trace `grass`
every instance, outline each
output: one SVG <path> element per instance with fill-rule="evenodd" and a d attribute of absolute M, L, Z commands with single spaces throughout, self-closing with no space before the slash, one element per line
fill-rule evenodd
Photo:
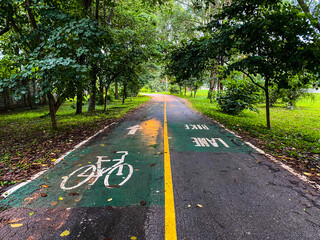
<path fill-rule="evenodd" d="M 151 97 L 145 96 L 134 97 L 132 103 L 129 98 L 124 105 L 120 100 L 115 100 L 109 103 L 107 109 L 107 115 L 103 110 L 103 106 L 96 106 L 96 110 L 91 113 L 86 112 L 88 104 L 84 104 L 83 109 L 84 113 L 79 115 L 75 115 L 75 107 L 76 103 L 73 101 L 67 101 L 61 106 L 57 113 L 58 131 L 51 129 L 51 120 L 48 115 L 48 106 L 40 106 L 33 110 L 27 109 L 17 109 L 0 114 L 0 190 L 19 182 L 23 181 L 43 167 L 51 166 L 52 161 L 63 153 L 69 150 L 79 142 L 92 135 L 98 130 L 103 128 L 107 124 L 123 116 L 129 111 L 146 102 Z"/>
<path fill-rule="evenodd" d="M 259 113 L 257 113 L 246 110 L 236 116 L 227 114 L 220 111 L 216 103 L 211 104 L 207 96 L 207 90 L 199 90 L 196 98 L 190 98 L 188 92 L 186 96 L 178 96 L 188 99 L 194 108 L 204 114 L 216 120 L 221 123 L 229 129 L 235 131 L 240 135 L 252 141 L 261 148 L 295 168 L 316 181 L 320 182 L 320 165 L 319 161 L 320 145 L 320 94 L 315 93 L 313 99 L 309 98 L 298 101 L 295 108 L 292 110 L 288 109 L 284 104 L 277 104 L 270 109 L 271 113 L 271 130 L 266 128 L 265 104 L 258 104 Z"/>

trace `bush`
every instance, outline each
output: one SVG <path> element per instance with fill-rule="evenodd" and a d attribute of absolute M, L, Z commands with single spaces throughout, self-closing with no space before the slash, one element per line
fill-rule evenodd
<path fill-rule="evenodd" d="M 242 82 L 231 82 L 226 85 L 227 90 L 223 93 L 219 95 L 216 99 L 220 108 L 223 112 L 235 115 L 239 114 L 242 110 L 248 109 L 252 111 L 258 111 L 254 104 L 258 103 L 260 98 L 259 92 L 256 86 L 250 83 Z"/>
<path fill-rule="evenodd" d="M 179 94 L 180 92 L 179 87 L 175 85 L 173 85 L 168 88 L 170 89 L 168 89 L 171 94 Z"/>

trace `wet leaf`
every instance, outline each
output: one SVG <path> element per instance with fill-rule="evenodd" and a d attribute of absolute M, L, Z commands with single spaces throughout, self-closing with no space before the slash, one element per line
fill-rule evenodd
<path fill-rule="evenodd" d="M 133 236 L 129 239 L 133 240 L 137 240 L 137 237 Z"/>
<path fill-rule="evenodd" d="M 100 146 L 106 146 L 104 144 L 100 144 Z"/>
<path fill-rule="evenodd" d="M 145 206 L 146 204 L 146 202 L 145 201 L 141 201 L 140 204 L 141 206 Z"/>
<path fill-rule="evenodd" d="M 40 186 L 43 188 L 49 188 L 51 186 L 44 184 Z"/>
<path fill-rule="evenodd" d="M 74 192 L 76 193 L 70 193 L 67 195 L 72 196 L 78 196 L 80 194 L 78 193 Z"/>
<path fill-rule="evenodd" d="M 23 224 L 19 223 L 15 224 L 11 224 L 11 227 L 14 228 L 23 226 Z"/>
<path fill-rule="evenodd" d="M 157 155 L 154 156 L 155 158 L 160 156 Z"/>
<path fill-rule="evenodd" d="M 119 188 L 121 186 L 119 185 L 110 185 L 107 187 L 112 188 Z"/>
<path fill-rule="evenodd" d="M 82 164 L 78 164 L 77 166 L 82 166 Z"/>
<path fill-rule="evenodd" d="M 109 198 L 108 201 L 109 202 L 113 200 L 112 198 Z"/>
<path fill-rule="evenodd" d="M 313 174 L 307 172 L 303 172 L 304 175 L 309 176 L 313 176 Z"/>
<path fill-rule="evenodd" d="M 197 207 L 202 208 L 203 206 L 201 204 L 197 204 Z"/>
<path fill-rule="evenodd" d="M 113 211 L 114 209 L 115 208 L 111 206 L 107 206 L 107 207 L 109 211 Z"/>
<path fill-rule="evenodd" d="M 22 220 L 22 218 L 18 219 L 14 219 L 7 222 L 7 223 L 11 224 L 9 223 L 14 223 L 18 222 Z"/>
<path fill-rule="evenodd" d="M 63 199 L 63 197 L 60 196 L 59 199 L 61 202 Z"/>
<path fill-rule="evenodd" d="M 157 165 L 158 164 L 154 163 L 149 166 L 152 167 L 153 167 Z"/>
<path fill-rule="evenodd" d="M 50 160 L 53 162 L 54 162 L 57 160 L 55 159 Z"/>
<path fill-rule="evenodd" d="M 47 193 L 41 193 L 41 197 L 47 197 Z"/>
<path fill-rule="evenodd" d="M 236 183 L 240 182 L 236 179 L 233 181 Z"/>
<path fill-rule="evenodd" d="M 46 218 L 47 221 L 50 221 L 52 219 L 50 218 Z"/>
<path fill-rule="evenodd" d="M 192 205 L 188 205 L 188 208 L 192 207 L 190 206 Z"/>
<path fill-rule="evenodd" d="M 31 217 L 34 213 L 35 212 L 30 212 L 29 214 Z"/>
<path fill-rule="evenodd" d="M 60 234 L 61 237 L 68 236 L 70 233 L 70 231 L 68 230 L 66 230 Z"/>
<path fill-rule="evenodd" d="M 57 205 L 58 202 L 57 201 L 53 201 L 51 204 L 51 206 L 53 206 Z"/>

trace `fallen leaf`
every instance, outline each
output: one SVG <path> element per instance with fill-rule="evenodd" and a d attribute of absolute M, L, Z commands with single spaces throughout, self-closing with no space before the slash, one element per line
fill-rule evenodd
<path fill-rule="evenodd" d="M 106 146 L 104 144 L 100 144 L 102 146 Z"/>
<path fill-rule="evenodd" d="M 40 186 L 43 188 L 49 188 L 51 186 L 44 184 Z"/>
<path fill-rule="evenodd" d="M 236 179 L 233 181 L 236 183 L 240 182 Z"/>
<path fill-rule="evenodd" d="M 131 240 L 137 240 L 137 237 L 133 236 L 132 235 Z"/>
<path fill-rule="evenodd" d="M 55 159 L 50 160 L 53 162 L 57 160 Z"/>
<path fill-rule="evenodd" d="M 154 163 L 149 166 L 152 167 L 153 167 L 157 165 L 158 164 Z"/>
<path fill-rule="evenodd" d="M 201 204 L 197 204 L 197 207 L 202 208 L 203 206 Z"/>
<path fill-rule="evenodd" d="M 121 186 L 119 185 L 109 185 L 108 188 L 119 188 Z"/>
<path fill-rule="evenodd" d="M 307 172 L 303 172 L 304 175 L 309 176 L 313 176 L 313 174 Z"/>
<path fill-rule="evenodd" d="M 18 219 L 14 219 L 7 222 L 7 223 L 11 224 L 9 223 L 14 223 L 18 222 L 22 220 L 22 218 Z"/>
<path fill-rule="evenodd" d="M 70 231 L 68 230 L 66 230 L 60 234 L 61 237 L 68 236 L 70 233 Z"/>
<path fill-rule="evenodd" d="M 82 166 L 82 164 L 78 164 L 77 166 Z"/>
<path fill-rule="evenodd" d="M 74 192 L 76 193 L 70 193 L 67 195 L 72 196 L 78 196 L 80 194 L 78 193 Z"/>
<path fill-rule="evenodd" d="M 63 199 L 63 197 L 60 196 L 59 199 L 61 202 Z"/>
<path fill-rule="evenodd" d="M 141 201 L 140 204 L 141 206 L 145 206 L 146 204 L 146 202 L 145 201 Z"/>
<path fill-rule="evenodd" d="M 87 162 L 90 164 L 91 164 L 91 162 Z"/>
<path fill-rule="evenodd" d="M 160 156 L 156 155 L 154 157 L 156 158 Z"/>
<path fill-rule="evenodd" d="M 50 221 L 52 219 L 50 218 L 46 218 L 47 221 Z"/>
<path fill-rule="evenodd" d="M 58 202 L 57 201 L 53 201 L 51 204 L 51 206 L 53 206 L 57 205 Z"/>
<path fill-rule="evenodd" d="M 188 205 L 189 209 L 191 206 L 192 205 Z"/>
<path fill-rule="evenodd" d="M 47 197 L 47 193 L 41 193 L 41 197 Z"/>
<path fill-rule="evenodd" d="M 112 198 L 109 198 L 108 201 L 109 202 L 113 200 Z"/>
<path fill-rule="evenodd" d="M 34 213 L 35 212 L 30 212 L 29 214 L 31 217 Z"/>
<path fill-rule="evenodd" d="M 11 227 L 14 228 L 23 226 L 23 224 L 19 223 L 15 224 L 11 224 Z"/>
<path fill-rule="evenodd" d="M 114 209 L 115 208 L 111 206 L 107 206 L 107 207 L 109 211 L 113 211 Z"/>

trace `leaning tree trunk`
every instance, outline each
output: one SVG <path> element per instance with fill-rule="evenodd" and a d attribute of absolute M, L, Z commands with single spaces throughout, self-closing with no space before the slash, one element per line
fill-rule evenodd
<path fill-rule="evenodd" d="M 49 114 L 51 118 L 52 127 L 54 130 L 58 130 L 56 115 L 55 106 L 55 101 L 54 96 L 50 93 L 47 94 L 47 95 L 49 103 Z"/>
<path fill-rule="evenodd" d="M 76 110 L 76 114 L 82 114 L 82 104 L 83 94 L 81 90 L 79 93 L 78 91 L 77 97 Z"/>
<path fill-rule="evenodd" d="M 108 90 L 111 83 L 109 83 L 109 85 L 108 83 L 106 87 L 105 85 L 105 93 L 106 91 L 104 102 L 104 112 L 107 112 L 107 108 L 108 96 Z"/>
<path fill-rule="evenodd" d="M 264 91 L 265 89 L 266 103 L 266 112 L 267 128 L 270 129 L 271 129 L 270 114 L 270 106 L 269 91 L 268 87 L 269 85 L 269 80 L 270 79 L 266 78 L 265 83 L 265 87 Z"/>

